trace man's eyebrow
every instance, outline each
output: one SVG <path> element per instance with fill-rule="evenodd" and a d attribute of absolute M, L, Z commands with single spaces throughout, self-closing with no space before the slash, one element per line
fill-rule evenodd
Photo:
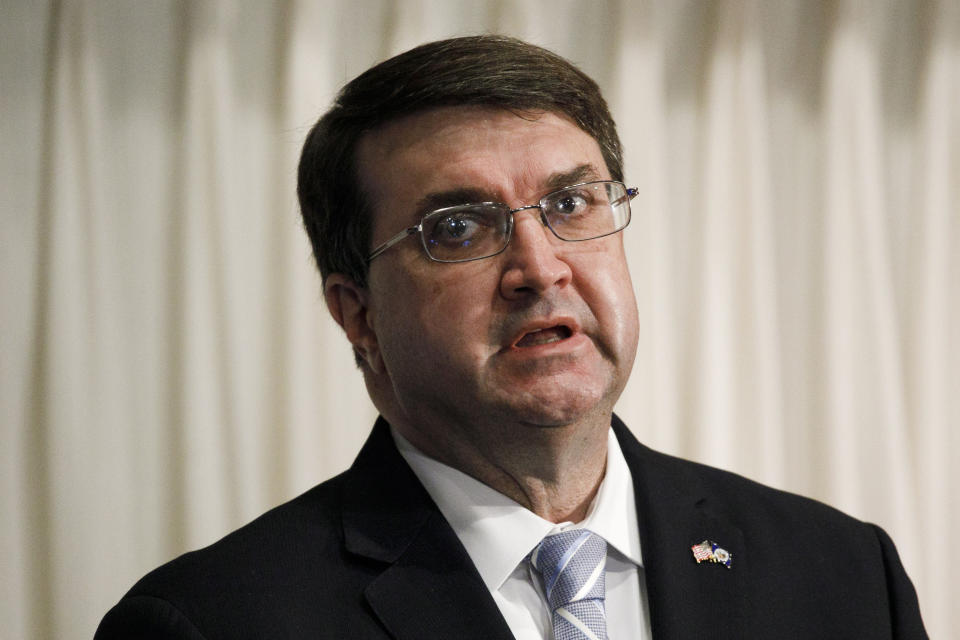
<path fill-rule="evenodd" d="M 546 182 L 547 189 L 556 190 L 576 184 L 602 179 L 600 173 L 592 163 L 586 163 L 578 166 L 571 170 L 552 174 Z"/>
<path fill-rule="evenodd" d="M 497 202 L 497 197 L 489 192 L 476 188 L 462 187 L 449 190 L 429 193 L 418 201 L 416 209 L 417 216 L 422 216 L 441 208 L 486 202 Z"/>
<path fill-rule="evenodd" d="M 499 202 L 501 198 L 497 194 L 477 188 L 469 187 L 459 187 L 453 189 L 429 193 L 419 200 L 416 207 L 416 215 L 420 217 L 436 210 L 448 207 L 486 202 Z M 576 184 L 602 179 L 600 173 L 592 163 L 586 163 L 567 171 L 552 173 L 545 182 L 546 191 L 552 191 Z"/>

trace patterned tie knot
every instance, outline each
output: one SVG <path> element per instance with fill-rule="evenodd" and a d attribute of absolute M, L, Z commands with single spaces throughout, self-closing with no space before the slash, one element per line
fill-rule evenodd
<path fill-rule="evenodd" d="M 585 529 L 575 529 L 548 536 L 535 548 L 530 557 L 531 564 L 541 576 L 547 601 L 552 611 L 554 637 L 558 640 L 603 640 L 607 637 L 604 606 L 605 582 L 606 543 L 603 538 Z"/>

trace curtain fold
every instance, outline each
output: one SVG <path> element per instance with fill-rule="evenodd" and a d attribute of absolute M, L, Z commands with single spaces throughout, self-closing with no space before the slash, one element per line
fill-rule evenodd
<path fill-rule="evenodd" d="M 295 200 L 296 163 L 302 139 L 342 84 L 377 61 L 429 39 L 491 31 L 511 33 L 557 50 L 599 81 L 618 122 L 626 151 L 627 181 L 640 188 L 626 242 L 642 319 L 638 359 L 618 412 L 643 441 L 661 450 L 728 468 L 763 482 L 823 500 L 890 531 L 916 585 L 930 636 L 947 638 L 960 624 L 951 596 L 960 589 L 942 541 L 959 528 L 960 434 L 960 19 L 957 0 L 687 0 L 609 0 L 592 4 L 511 0 L 369 0 L 312 2 L 64 0 L 5 4 L 0 9 L 0 103 L 2 358 L 0 362 L 0 511 L 0 619 L 10 637 L 90 637 L 101 615 L 143 572 L 176 554 L 205 544 L 349 465 L 376 417 L 346 341 L 328 317 Z"/>

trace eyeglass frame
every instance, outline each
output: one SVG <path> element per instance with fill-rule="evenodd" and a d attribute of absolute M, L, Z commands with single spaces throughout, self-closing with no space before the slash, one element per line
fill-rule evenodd
<path fill-rule="evenodd" d="M 367 264 L 396 244 L 415 234 L 419 235 L 423 251 L 431 261 L 446 264 L 464 263 L 493 257 L 504 252 L 511 242 L 514 225 L 514 213 L 532 209 L 540 209 L 540 222 L 548 228 L 555 237 L 564 242 L 579 242 L 597 239 L 618 233 L 628 226 L 633 218 L 629 202 L 640 193 L 636 187 L 628 187 L 620 180 L 595 180 L 570 185 L 550 192 L 541 197 L 537 203 L 516 208 L 511 208 L 503 203 L 491 202 L 470 203 L 437 209 L 424 214 L 418 224 L 404 229 L 374 249 L 366 259 Z M 430 252 L 426 244 L 426 239 L 423 234 L 423 224 L 426 219 L 439 213 L 468 206 L 485 206 L 483 205 L 507 207 L 506 215 L 508 220 L 506 239 L 502 247 L 494 253 L 456 260 L 445 260 L 434 257 Z M 618 184 L 624 189 L 627 209 L 627 218 L 625 223 L 619 228 L 609 232 L 587 238 L 569 239 L 561 237 L 549 222 L 543 209 L 545 200 L 558 193 L 574 188 L 597 184 Z"/>

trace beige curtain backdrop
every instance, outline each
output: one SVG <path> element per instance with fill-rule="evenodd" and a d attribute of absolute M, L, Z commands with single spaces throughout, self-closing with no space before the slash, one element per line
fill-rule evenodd
<path fill-rule="evenodd" d="M 642 320 L 639 357 L 619 411 L 641 440 L 661 450 L 720 466 L 766 483 L 817 498 L 886 528 L 897 542 L 933 637 L 948 638 L 960 627 L 956 548 L 960 460 L 960 1 L 861 0 L 433 1 L 3 0 L 0 6 L 0 134 L 2 229 L 0 331 L 0 621 L 3 638 L 90 638 L 100 617 L 143 572 L 181 552 L 203 545 L 348 466 L 376 417 L 344 340 L 327 316 L 294 199 L 295 165 L 304 134 L 344 82 L 380 59 L 432 38 L 489 31 L 507 32 L 547 46 L 574 60 L 601 83 L 622 130 L 630 182 L 641 189 L 626 238 Z"/>

